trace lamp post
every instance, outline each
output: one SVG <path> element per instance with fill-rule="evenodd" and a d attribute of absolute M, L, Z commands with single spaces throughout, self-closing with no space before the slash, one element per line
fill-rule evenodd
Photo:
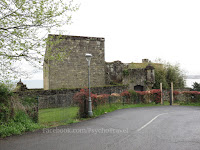
<path fill-rule="evenodd" d="M 86 59 L 88 62 L 88 83 L 89 93 L 89 98 L 88 103 L 89 101 L 88 106 L 88 116 L 91 117 L 93 116 L 92 107 L 91 95 L 90 94 L 91 93 L 90 90 L 90 63 L 92 56 L 92 54 L 86 53 L 85 55 Z"/>

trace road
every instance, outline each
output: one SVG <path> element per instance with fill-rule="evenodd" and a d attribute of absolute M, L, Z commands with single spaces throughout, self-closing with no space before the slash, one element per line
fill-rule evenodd
<path fill-rule="evenodd" d="M 200 150 L 200 107 L 176 106 L 162 106 L 158 107 L 130 108 L 128 109 L 118 110 L 104 115 L 97 118 L 66 126 L 61 126 L 56 128 L 44 129 L 34 132 L 29 132 L 20 136 L 14 136 L 1 140 L 0 141 L 0 150 Z"/>

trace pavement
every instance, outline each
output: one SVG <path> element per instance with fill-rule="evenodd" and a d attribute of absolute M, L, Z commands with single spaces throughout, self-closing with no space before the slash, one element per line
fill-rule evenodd
<path fill-rule="evenodd" d="M 65 126 L 61 126 L 54 128 L 40 130 L 33 132 L 28 132 L 19 136 L 13 136 L 0 140 L 0 150 L 72 150 L 200 150 L 200 107 L 184 106 L 160 106 L 158 107 L 128 108 L 128 109 L 117 110 L 113 112 L 103 115 L 97 118 Z"/>

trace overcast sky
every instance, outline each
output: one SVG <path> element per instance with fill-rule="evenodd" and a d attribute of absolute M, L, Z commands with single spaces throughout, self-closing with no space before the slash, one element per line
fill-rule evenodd
<path fill-rule="evenodd" d="M 179 63 L 181 68 L 185 70 L 187 74 L 200 74 L 200 57 L 199 53 L 200 47 L 200 0 L 122 0 L 78 0 L 74 1 L 81 4 L 79 10 L 73 14 L 72 19 L 73 23 L 69 26 L 64 27 L 68 32 L 69 35 L 99 37 L 105 37 L 105 61 L 112 61 L 119 60 L 125 63 L 134 62 L 141 62 L 142 58 L 147 58 L 153 61 L 158 58 L 160 58 L 173 64 Z M 42 79 L 42 72 L 33 78 Z"/>

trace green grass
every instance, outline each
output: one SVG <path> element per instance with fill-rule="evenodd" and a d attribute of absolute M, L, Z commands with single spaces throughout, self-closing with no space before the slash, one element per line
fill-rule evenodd
<path fill-rule="evenodd" d="M 143 107 L 156 106 L 160 106 L 160 104 L 150 103 L 148 104 L 124 104 L 126 105 L 118 104 L 114 104 L 108 105 L 110 104 L 102 105 L 98 106 L 97 108 L 93 110 L 94 117 L 96 117 L 106 113 L 114 111 L 120 109 L 128 108 Z"/>
<path fill-rule="evenodd" d="M 180 103 L 180 105 L 187 106 L 200 106 L 200 103 Z"/>
<path fill-rule="evenodd" d="M 76 107 L 64 107 L 60 108 L 56 108 L 42 109 L 39 110 L 39 123 L 43 125 L 50 126 L 65 125 L 71 123 L 78 122 L 77 117 L 78 109 L 80 108 Z"/>
<path fill-rule="evenodd" d="M 80 120 L 84 120 L 83 118 L 79 119 L 81 118 L 78 119 L 78 116 L 77 116 L 79 108 L 77 107 L 65 107 L 61 108 L 53 108 L 43 109 L 39 110 L 39 123 L 47 127 L 63 125 L 66 125 L 72 123 L 79 122 Z M 156 106 L 160 106 L 160 104 L 157 104 L 151 103 L 149 104 L 124 104 L 126 105 L 118 104 L 113 104 L 110 106 L 109 104 L 105 105 L 101 105 L 97 107 L 97 108 L 93 110 L 94 117 L 96 117 L 106 113 L 114 111 L 119 109 L 130 108 L 139 107 Z"/>

